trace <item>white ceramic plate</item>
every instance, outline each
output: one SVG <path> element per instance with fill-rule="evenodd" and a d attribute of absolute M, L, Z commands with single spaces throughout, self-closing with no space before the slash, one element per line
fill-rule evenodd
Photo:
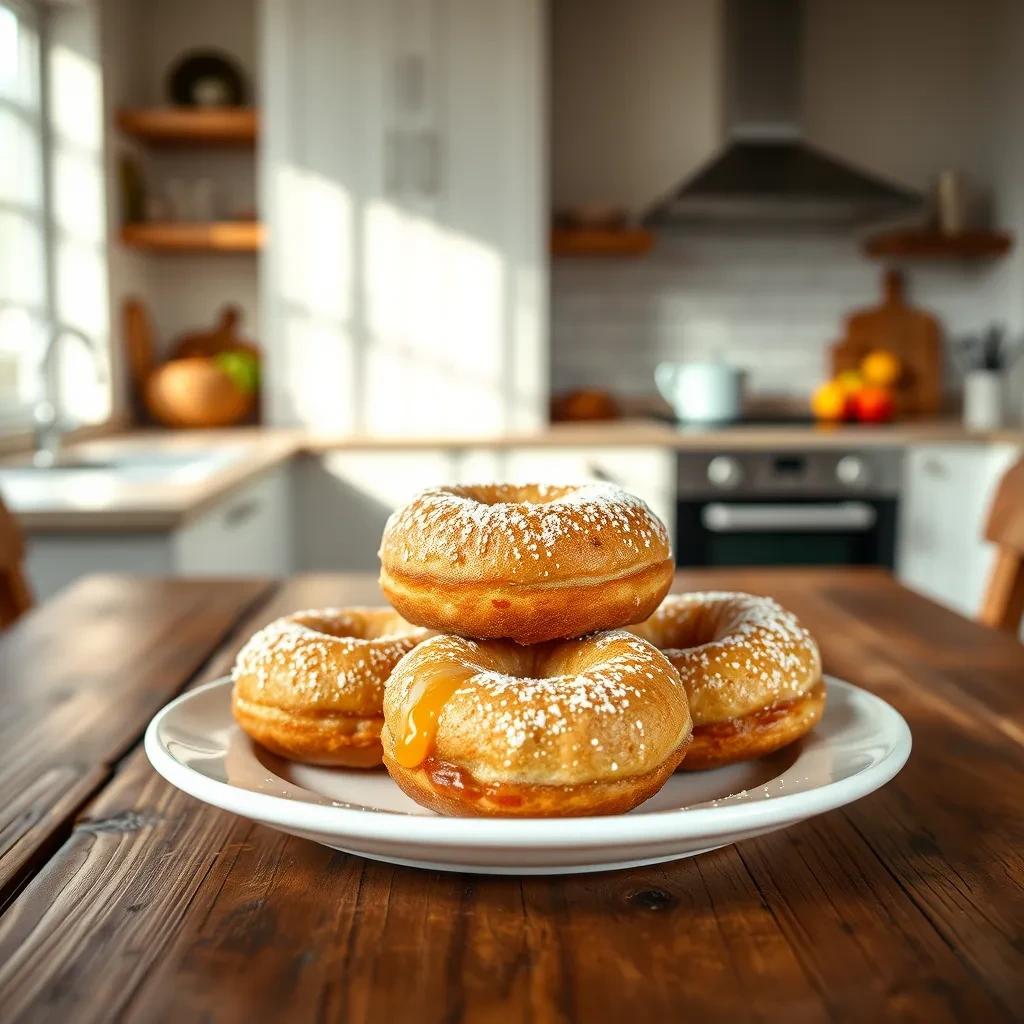
<path fill-rule="evenodd" d="M 881 699 L 838 679 L 827 677 L 828 699 L 823 721 L 804 741 L 763 760 L 707 772 L 675 774 L 655 797 L 626 815 L 567 819 L 527 819 L 445 818 L 423 809 L 404 795 L 385 772 L 319 768 L 290 763 L 259 748 L 235 725 L 230 712 L 230 682 L 222 679 L 177 698 L 153 718 L 144 743 L 153 767 L 171 783 L 199 800 L 289 833 L 365 857 L 430 869 L 506 874 L 571 873 L 625 868 L 687 857 L 787 826 L 862 798 L 895 777 L 912 749 L 909 727 L 899 713 Z"/>

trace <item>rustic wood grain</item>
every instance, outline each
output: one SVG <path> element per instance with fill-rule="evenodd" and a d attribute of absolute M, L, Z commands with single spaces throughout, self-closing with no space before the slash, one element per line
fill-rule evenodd
<path fill-rule="evenodd" d="M 265 581 L 192 582 L 91 577 L 74 585 L 0 635 L 0 798 L 0 906 L 36 856 L 52 844 L 73 813 L 110 773 L 111 765 L 137 742 L 150 716 L 182 686 L 250 606 L 270 589 Z"/>
<path fill-rule="evenodd" d="M 910 720 L 916 746 L 906 770 L 889 786 L 853 806 L 772 835 L 674 864 L 592 876 L 510 879 L 417 871 L 364 861 L 242 821 L 197 803 L 163 783 L 136 750 L 89 806 L 73 833 L 0 918 L 0 1003 L 11 1020 L 126 1021 L 443 1021 L 852 1020 L 1005 1021 L 1018 1019 L 1023 995 L 1020 792 L 1024 792 L 1024 748 L 998 721 L 1015 707 L 1010 698 L 983 716 L 996 676 L 1024 678 L 1024 650 L 987 646 L 994 632 L 946 615 L 876 572 L 757 571 L 686 573 L 679 586 L 736 587 L 775 594 L 798 611 L 822 641 L 827 668 L 891 699 Z M 280 613 L 311 604 L 372 602 L 376 586 L 365 579 L 316 578 L 294 580 L 239 626 L 201 676 L 221 674 L 248 632 Z M 977 652 L 978 687 L 956 669 L 957 651 Z"/>

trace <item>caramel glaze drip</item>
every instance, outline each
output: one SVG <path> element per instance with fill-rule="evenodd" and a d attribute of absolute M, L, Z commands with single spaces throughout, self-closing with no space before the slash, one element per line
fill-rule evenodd
<path fill-rule="evenodd" d="M 436 736 L 438 719 L 446 703 L 459 688 L 475 673 L 475 669 L 465 668 L 453 669 L 449 664 L 420 673 L 410 688 L 403 704 L 400 728 L 395 744 L 395 759 L 403 767 L 410 769 L 417 767 L 433 753 Z"/>

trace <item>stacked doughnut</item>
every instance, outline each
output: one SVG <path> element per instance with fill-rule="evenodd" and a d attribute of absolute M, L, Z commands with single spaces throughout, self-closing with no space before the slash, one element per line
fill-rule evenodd
<path fill-rule="evenodd" d="M 367 768 L 383 762 L 395 782 L 416 801 L 443 814 L 542 817 L 622 813 L 652 796 L 678 767 L 709 767 L 767 753 L 805 733 L 820 716 L 824 700 L 817 649 L 805 629 L 772 601 L 743 595 L 686 595 L 665 599 L 675 571 L 665 527 L 642 501 L 611 485 L 552 486 L 496 485 L 429 488 L 388 519 L 380 548 L 382 590 L 394 608 L 303 612 L 276 621 L 249 640 L 235 663 L 233 709 L 244 731 L 277 754 L 313 763 Z"/>

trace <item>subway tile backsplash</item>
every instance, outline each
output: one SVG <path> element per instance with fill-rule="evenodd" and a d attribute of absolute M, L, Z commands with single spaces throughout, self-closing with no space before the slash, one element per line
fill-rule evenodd
<path fill-rule="evenodd" d="M 788 396 L 804 396 L 827 374 L 829 345 L 840 337 L 844 315 L 879 302 L 883 266 L 862 257 L 857 239 L 849 234 L 806 232 L 746 234 L 711 233 L 704 230 L 662 237 L 651 255 L 637 260 L 562 259 L 554 261 L 551 282 L 551 383 L 555 392 L 578 387 L 605 387 L 626 395 L 646 395 L 653 391 L 653 369 L 659 361 L 707 358 L 719 354 L 748 370 L 750 390 Z M 909 300 L 938 317 L 948 338 L 1000 318 L 999 307 L 993 302 L 994 279 L 985 266 L 921 266 L 907 268 Z M 946 374 L 955 388 L 955 374 L 950 366 Z"/>

